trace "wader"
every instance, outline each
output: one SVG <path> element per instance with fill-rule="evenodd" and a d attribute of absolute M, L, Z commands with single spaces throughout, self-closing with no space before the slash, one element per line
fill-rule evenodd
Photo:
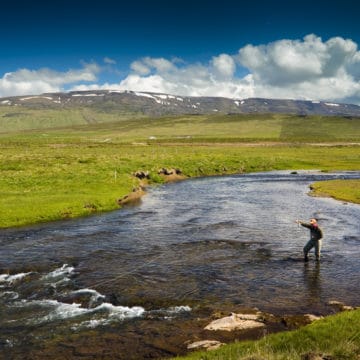
<path fill-rule="evenodd" d="M 309 229 L 310 231 L 310 239 L 304 247 L 303 249 L 304 255 L 304 260 L 308 262 L 308 255 L 309 251 L 313 248 L 315 248 L 315 252 L 316 260 L 319 261 L 320 259 L 320 255 L 322 244 L 322 240 L 321 240 L 323 236 L 322 230 L 319 228 L 317 224 L 314 224 L 316 225 L 300 222 L 301 225 Z"/>
<path fill-rule="evenodd" d="M 322 240 L 320 239 L 310 239 L 304 247 L 303 249 L 304 253 L 304 258 L 306 262 L 308 259 L 308 253 L 313 247 L 315 248 L 315 252 L 316 260 L 318 261 L 320 260 L 320 256 L 322 244 Z"/>

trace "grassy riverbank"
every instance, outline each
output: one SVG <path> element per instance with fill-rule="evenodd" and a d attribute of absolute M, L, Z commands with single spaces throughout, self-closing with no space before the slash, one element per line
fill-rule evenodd
<path fill-rule="evenodd" d="M 158 175 L 159 168 L 179 168 L 185 176 L 190 177 L 285 169 L 360 170 L 359 145 L 353 143 L 360 138 L 360 122 L 356 119 L 311 117 L 305 118 L 281 115 L 193 116 L 152 119 L 127 119 L 113 123 L 48 130 L 7 133 L 0 135 L 0 228 L 9 227 L 88 215 L 95 212 L 108 211 L 118 208 L 117 201 L 140 184 L 133 174 L 137 170 L 150 171 L 150 184 L 160 183 L 164 180 Z M 323 132 L 314 145 L 313 127 L 321 128 Z"/>
<path fill-rule="evenodd" d="M 0 227 L 6 227 L 86 215 L 96 211 L 106 211 L 118 208 L 115 200 L 131 192 L 134 187 L 138 186 L 138 180 L 131 175 L 136 171 L 141 170 L 150 171 L 150 181 L 154 183 L 163 181 L 157 173 L 160 168 L 179 168 L 187 177 L 285 169 L 304 169 L 343 170 L 347 169 L 358 170 L 360 165 L 356 163 L 358 147 L 316 147 L 304 145 L 298 146 L 267 146 L 245 147 L 236 143 L 228 147 L 216 145 L 189 144 L 185 145 L 158 145 L 104 144 L 75 141 L 71 143 L 59 143 L 55 142 L 29 141 L 11 141 L 1 147 L 1 172 Z"/>
<path fill-rule="evenodd" d="M 360 180 L 333 180 L 329 181 L 315 182 L 312 186 L 312 193 L 316 196 L 321 196 L 332 197 L 336 199 L 351 202 L 360 204 Z"/>
<path fill-rule="evenodd" d="M 331 359 L 358 360 L 360 355 L 360 309 L 352 311 L 348 311 L 335 315 L 326 317 L 307 326 L 294 331 L 268 335 L 257 341 L 248 341 L 224 346 L 217 350 L 206 352 L 198 352 L 176 359 L 191 360 L 223 360 L 228 359 L 245 360 L 274 360 Z"/>

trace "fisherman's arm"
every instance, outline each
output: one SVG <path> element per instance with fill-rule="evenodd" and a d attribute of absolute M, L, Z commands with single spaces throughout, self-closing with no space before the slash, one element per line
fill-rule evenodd
<path fill-rule="evenodd" d="M 296 224 L 297 223 L 303 226 L 304 227 L 305 227 L 309 229 L 311 229 L 311 224 L 309 224 L 299 220 L 296 220 Z"/>

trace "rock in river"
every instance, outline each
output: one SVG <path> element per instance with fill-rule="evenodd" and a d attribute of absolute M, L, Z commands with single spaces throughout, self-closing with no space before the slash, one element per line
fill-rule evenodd
<path fill-rule="evenodd" d="M 240 314 L 232 313 L 230 316 L 224 317 L 213 321 L 205 327 L 205 330 L 212 330 L 214 331 L 219 330 L 228 331 L 248 329 L 256 328 L 265 326 L 265 324 L 261 321 L 260 314 Z"/>

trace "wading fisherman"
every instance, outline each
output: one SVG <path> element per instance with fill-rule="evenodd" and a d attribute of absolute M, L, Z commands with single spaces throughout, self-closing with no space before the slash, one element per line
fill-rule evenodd
<path fill-rule="evenodd" d="M 298 220 L 295 222 L 307 228 L 310 230 L 310 239 L 306 244 L 303 249 L 304 255 L 304 261 L 307 262 L 308 260 L 308 255 L 309 251 L 313 248 L 315 248 L 315 251 L 316 261 L 320 261 L 320 254 L 321 250 L 323 233 L 321 229 L 318 225 L 317 221 L 315 218 L 311 218 L 309 223 L 308 223 Z"/>

